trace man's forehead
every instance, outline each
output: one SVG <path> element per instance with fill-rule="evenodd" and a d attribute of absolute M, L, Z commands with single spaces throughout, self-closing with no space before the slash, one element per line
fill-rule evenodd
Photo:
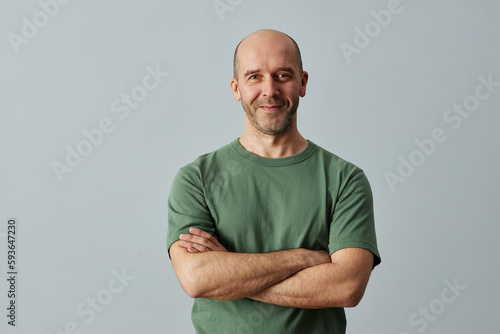
<path fill-rule="evenodd" d="M 291 68 L 296 66 L 295 50 L 293 46 L 291 47 L 283 43 L 277 44 L 270 44 L 248 43 L 250 44 L 242 45 L 238 53 L 240 64 L 240 70 L 247 71 L 251 69 L 262 69 L 272 67 L 272 68 L 281 67 L 287 67 Z"/>

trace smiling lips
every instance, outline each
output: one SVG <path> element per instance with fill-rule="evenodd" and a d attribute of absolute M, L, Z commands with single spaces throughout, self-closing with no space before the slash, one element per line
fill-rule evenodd
<path fill-rule="evenodd" d="M 261 109 L 268 112 L 275 112 L 281 110 L 282 106 L 283 105 L 264 105 L 260 106 Z"/>

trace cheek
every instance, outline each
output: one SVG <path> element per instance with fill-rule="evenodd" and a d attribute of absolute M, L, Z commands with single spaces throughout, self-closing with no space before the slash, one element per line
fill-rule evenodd
<path fill-rule="evenodd" d="M 295 85 L 294 86 L 290 86 L 283 90 L 283 95 L 288 99 L 286 100 L 294 101 L 294 100 L 299 98 L 300 94 L 300 87 Z"/>
<path fill-rule="evenodd" d="M 240 91 L 242 100 L 247 103 L 250 104 L 254 101 L 259 97 L 259 93 L 257 89 L 246 89 Z"/>

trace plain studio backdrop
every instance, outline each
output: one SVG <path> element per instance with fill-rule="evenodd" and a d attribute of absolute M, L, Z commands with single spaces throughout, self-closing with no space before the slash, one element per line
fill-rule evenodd
<path fill-rule="evenodd" d="M 361 305 L 347 311 L 349 334 L 498 333 L 498 276 L 499 159 L 500 53 L 500 4 L 496 1 L 395 0 L 359 1 L 256 1 L 242 0 L 148 1 L 4 0 L 0 6 L 0 116 L 1 184 L 0 201 L 1 333 L 123 333 L 195 333 L 190 320 L 191 299 L 181 290 L 166 251 L 167 203 L 171 182 L 178 169 L 202 154 L 216 150 L 243 133 L 243 110 L 229 91 L 234 47 L 245 35 L 262 28 L 278 29 L 294 37 L 301 49 L 305 68 L 310 74 L 306 97 L 301 100 L 298 115 L 299 130 L 306 138 L 364 169 L 371 183 L 375 200 L 376 227 L 382 264 L 374 270 Z M 16 218 L 16 298 L 8 298 L 8 218 Z M 248 325 L 258 328 L 267 316 L 258 310 L 253 315 L 244 315 Z M 11 301 L 15 302 L 15 327 L 8 325 Z"/>

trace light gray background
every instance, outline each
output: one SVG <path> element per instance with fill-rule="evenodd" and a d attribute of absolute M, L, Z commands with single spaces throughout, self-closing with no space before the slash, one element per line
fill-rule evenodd
<path fill-rule="evenodd" d="M 307 93 L 299 108 L 299 129 L 305 137 L 365 169 L 375 196 L 376 225 L 383 264 L 374 270 L 364 298 L 358 307 L 347 310 L 349 334 L 455 333 L 498 333 L 498 290 L 499 180 L 498 171 L 500 86 L 455 130 L 443 118 L 445 111 L 474 94 L 480 76 L 500 82 L 499 3 L 495 1 L 434 1 L 402 0 L 391 21 L 348 61 L 341 49 L 342 43 L 354 44 L 356 26 L 362 29 L 374 19 L 371 12 L 386 9 L 390 1 L 260 1 L 220 0 L 231 8 L 219 16 L 212 1 L 73 1 L 60 5 L 57 13 L 16 51 L 8 37 L 11 32 L 22 37 L 23 17 L 30 21 L 42 10 L 39 2 L 6 0 L 0 3 L 0 111 L 1 154 L 0 237 L 2 278 L 6 271 L 6 228 L 9 216 L 18 218 L 19 291 L 17 328 L 6 325 L 7 281 L 1 279 L 1 333 L 60 333 L 72 321 L 82 333 L 194 333 L 190 320 L 191 300 L 180 288 L 165 249 L 167 202 L 171 181 L 178 169 L 199 155 L 217 149 L 242 134 L 244 113 L 229 91 L 234 46 L 246 35 L 260 28 L 274 28 L 292 35 L 301 47 L 305 69 L 311 74 Z M 85 138 L 81 131 L 94 129 L 107 117 L 115 127 L 71 173 L 65 173 L 60 183 L 52 166 L 54 161 L 65 164 L 66 146 L 74 148 Z M 418 147 L 413 141 L 428 139 L 435 128 L 441 128 L 447 137 L 405 181 L 391 188 L 384 175 L 397 172 L 399 155 L 407 159 Z M 170 73 L 123 121 L 111 108 L 112 102 L 141 84 L 148 67 Z M 113 270 L 134 276 L 91 321 L 77 313 L 78 306 L 89 298 L 110 296 L 108 284 L 113 278 Z M 461 285 L 459 292 L 445 291 L 446 303 L 441 300 L 447 281 Z M 419 313 L 430 307 L 428 320 Z"/>

